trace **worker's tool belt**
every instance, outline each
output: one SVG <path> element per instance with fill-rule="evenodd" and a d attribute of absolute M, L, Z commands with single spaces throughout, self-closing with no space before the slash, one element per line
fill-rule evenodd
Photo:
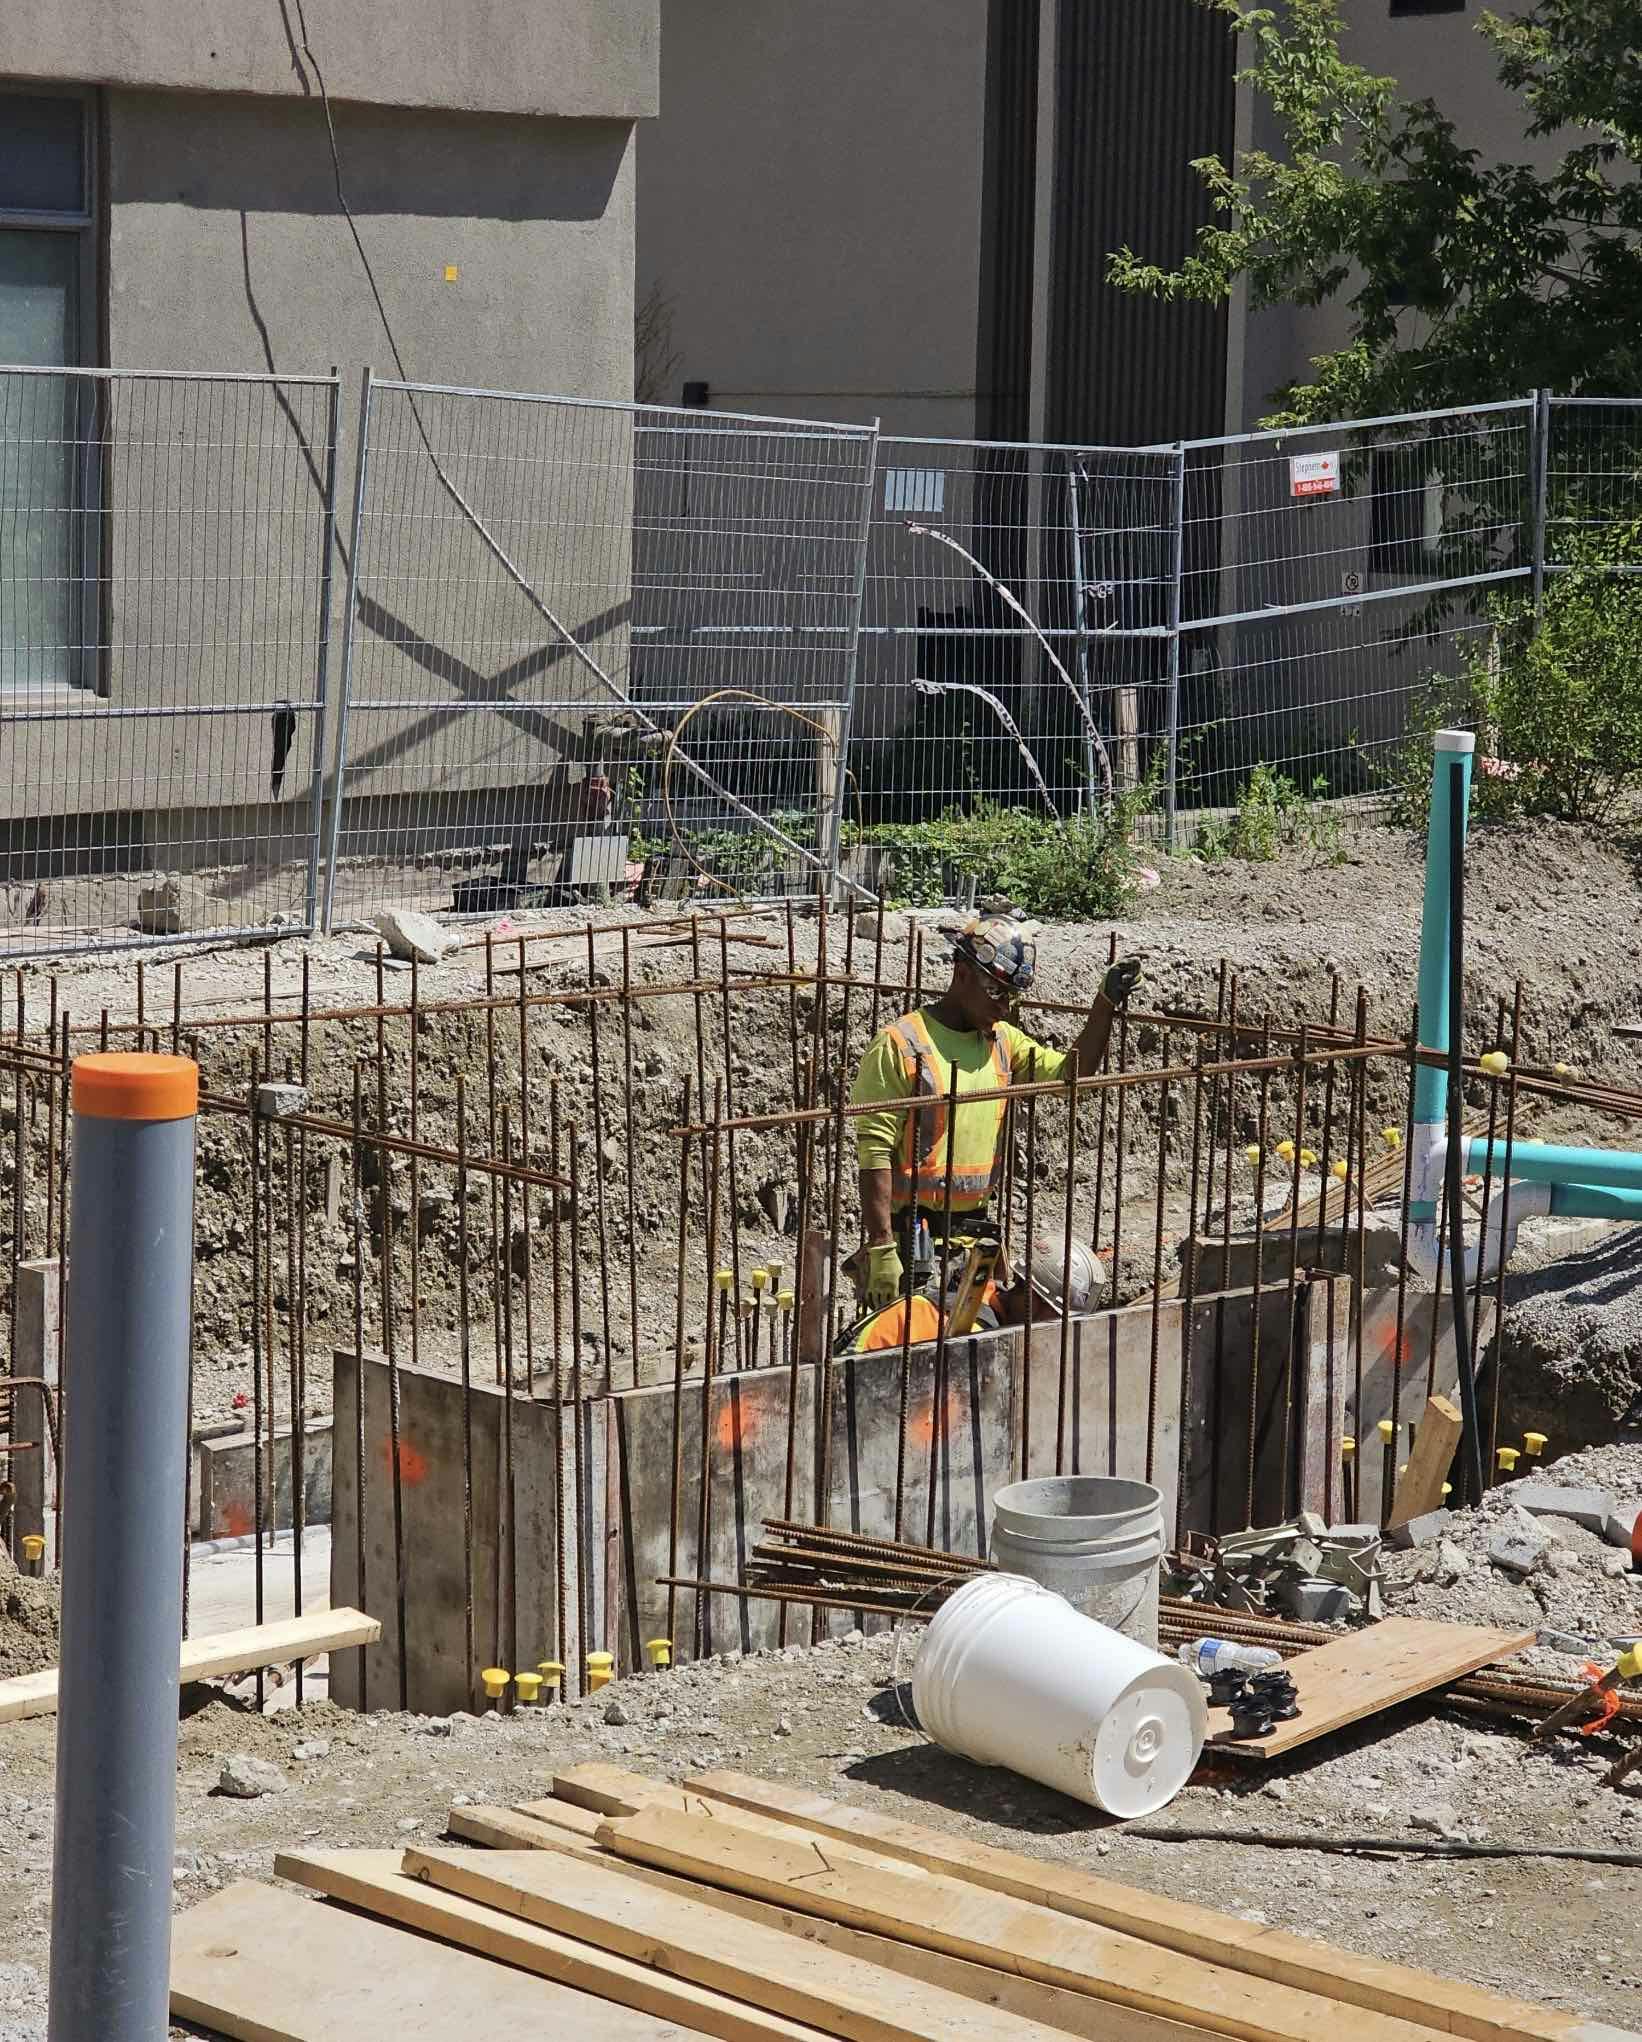
<path fill-rule="evenodd" d="M 950 1231 L 953 1238 L 983 1237 L 996 1234 L 998 1230 L 985 1204 L 962 1211 L 954 1211 L 951 1215 Z M 896 1227 L 915 1227 L 920 1218 L 926 1223 L 932 1236 L 940 1238 L 948 1233 L 947 1217 L 943 1210 L 931 1208 L 920 1203 L 894 1215 Z"/>
<path fill-rule="evenodd" d="M 968 1218 L 986 1203 L 1001 1173 L 1002 1131 L 1008 1101 L 1002 1098 L 965 1106 L 960 1092 L 961 1127 L 950 1128 L 949 1078 L 943 1082 L 939 1054 L 921 1013 L 916 1011 L 891 1024 L 888 1032 L 901 1054 L 912 1093 L 922 1104 L 906 1114 L 892 1170 L 891 1201 L 897 1209 L 917 1203 L 933 1226 L 950 1201 L 954 1215 Z M 1000 1026 L 992 1031 L 992 1084 L 985 1089 L 1008 1087 L 1013 1073 L 1006 1039 Z M 955 1132 L 962 1135 L 953 1160 L 948 1192 L 948 1157 Z"/>

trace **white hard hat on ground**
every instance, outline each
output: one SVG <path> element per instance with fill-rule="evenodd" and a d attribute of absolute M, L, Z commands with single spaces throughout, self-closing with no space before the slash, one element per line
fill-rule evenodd
<path fill-rule="evenodd" d="M 1076 1313 L 1087 1311 L 1096 1288 L 1105 1282 L 1105 1273 L 1099 1261 L 1087 1246 L 1074 1240 L 1068 1254 L 1066 1241 L 1041 1233 L 1031 1243 L 1028 1280 L 1035 1293 L 1052 1307 Z"/>

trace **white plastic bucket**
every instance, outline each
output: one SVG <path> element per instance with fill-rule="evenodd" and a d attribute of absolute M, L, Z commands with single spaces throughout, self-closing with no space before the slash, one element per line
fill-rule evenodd
<path fill-rule="evenodd" d="M 1157 1646 L 1160 1565 L 1165 1546 L 1162 1493 L 1149 1483 L 1118 1478 L 1080 1475 L 1039 1478 L 1015 1483 L 999 1491 L 994 1502 L 992 1557 L 1001 1570 L 1022 1575 L 1055 1592 L 1082 1613 L 1148 1647 Z"/>
<path fill-rule="evenodd" d="M 989 1573 L 970 1580 L 939 1608 L 922 1641 L 912 1675 L 913 1701 L 921 1728 L 942 1747 L 982 1764 L 1004 1766 L 1120 1818 L 1139 1818 L 1165 1805 L 1183 1786 L 1196 1764 L 1208 1727 L 1203 1685 L 1184 1666 L 1073 1610 L 1062 1598 L 1021 1577 Z"/>

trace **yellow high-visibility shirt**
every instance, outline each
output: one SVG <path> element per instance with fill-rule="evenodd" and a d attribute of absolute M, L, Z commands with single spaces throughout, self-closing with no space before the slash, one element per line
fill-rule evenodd
<path fill-rule="evenodd" d="M 985 1184 L 995 1163 L 1000 1118 L 996 1106 L 984 1101 L 966 1110 L 961 1103 L 965 1092 L 991 1092 L 999 1084 L 993 1041 L 987 1035 L 945 1026 L 925 1006 L 915 1014 L 933 1047 L 933 1073 L 940 1097 L 948 1097 L 956 1063 L 959 1094 L 952 1167 L 973 1185 Z M 852 1104 L 897 1103 L 919 1095 L 894 1023 L 879 1032 L 868 1048 L 852 1087 Z M 904 1112 L 861 1115 L 855 1122 L 858 1164 L 862 1170 L 890 1170 L 904 1177 L 909 1160 L 908 1123 L 916 1117 Z M 1031 1070 L 1039 1081 L 1052 1082 L 1064 1074 L 1068 1054 L 1035 1041 L 1010 1023 L 999 1023 L 997 1032 L 1006 1051 L 1012 1079 L 1023 1083 Z M 953 1210 L 975 1209 L 986 1202 L 986 1190 L 953 1195 Z M 944 1138 L 929 1158 L 934 1174 L 945 1170 Z M 898 1208 L 910 1202 L 903 1182 L 895 1202 Z M 939 1206 L 939 1195 L 922 1202 Z"/>

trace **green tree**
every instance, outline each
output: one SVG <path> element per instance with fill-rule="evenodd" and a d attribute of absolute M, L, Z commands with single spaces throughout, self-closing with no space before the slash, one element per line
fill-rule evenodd
<path fill-rule="evenodd" d="M 1561 153 L 1547 169 L 1522 161 L 1489 161 L 1461 141 L 1452 119 L 1428 99 L 1404 99 L 1394 79 L 1374 75 L 1343 56 L 1338 0 L 1284 0 L 1269 8 L 1234 0 L 1203 0 L 1247 39 L 1246 77 L 1281 139 L 1278 147 L 1196 162 L 1216 213 L 1179 269 L 1158 268 L 1127 247 L 1110 259 L 1111 280 L 1138 293 L 1220 302 L 1245 278 L 1254 305 L 1343 303 L 1351 321 L 1345 346 L 1312 362 L 1313 377 L 1274 395 L 1273 426 L 1464 404 L 1546 387 L 1567 394 L 1634 394 L 1642 383 L 1642 12 L 1640 0 L 1541 0 L 1514 20 L 1484 14 L 1478 25 L 1502 83 L 1521 99 L 1525 136 L 1556 141 Z"/>

